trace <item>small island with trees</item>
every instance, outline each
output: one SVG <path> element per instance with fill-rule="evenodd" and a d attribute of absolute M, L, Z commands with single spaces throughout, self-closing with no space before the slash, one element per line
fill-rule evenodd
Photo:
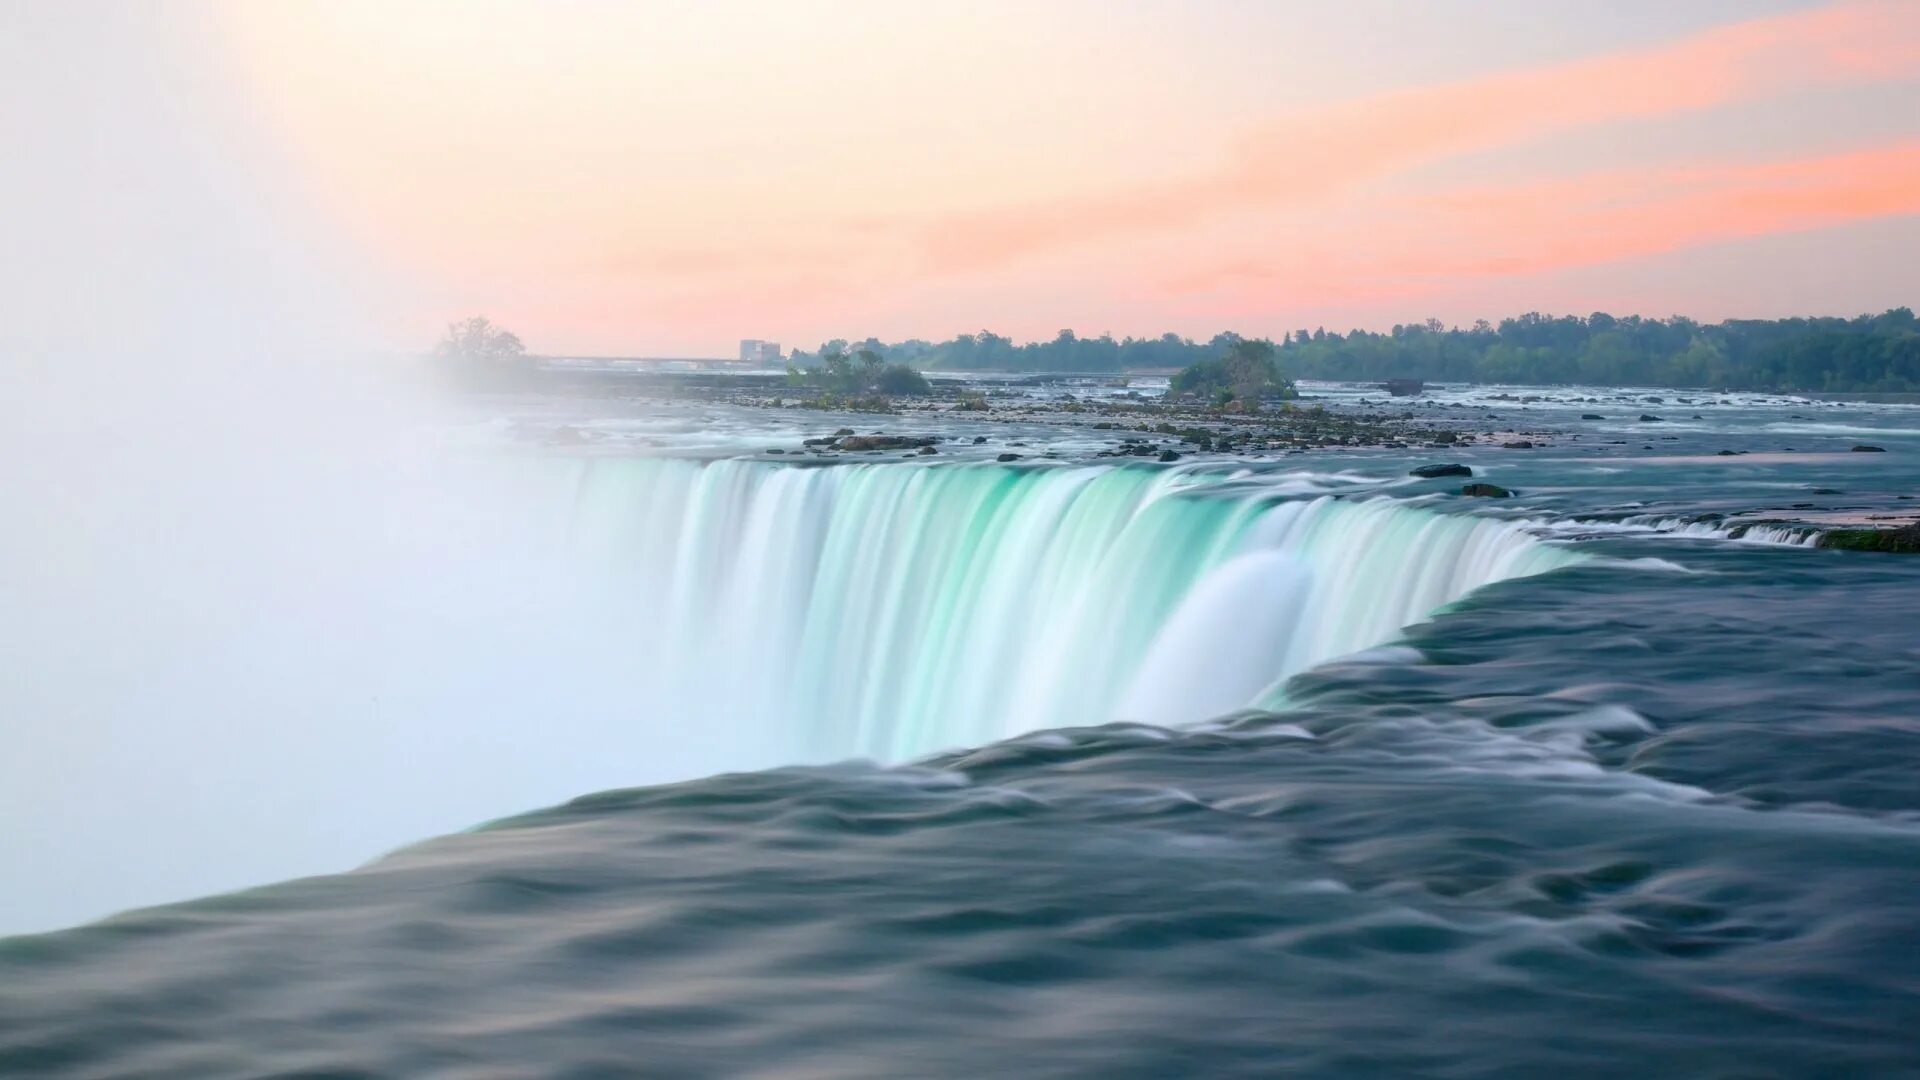
<path fill-rule="evenodd" d="M 1196 362 L 1184 368 L 1170 380 L 1168 395 L 1179 398 L 1192 397 L 1209 402 L 1227 411 L 1256 412 L 1269 400 L 1287 400 L 1298 396 L 1293 383 L 1283 375 L 1276 360 L 1276 350 L 1270 341 L 1252 339 L 1238 339 L 1231 342 L 1222 356 Z"/>
<path fill-rule="evenodd" d="M 787 379 L 790 385 L 814 390 L 826 395 L 849 399 L 852 404 L 863 398 L 903 396 L 926 396 L 932 389 L 924 375 L 910 365 L 898 362 L 888 363 L 874 350 L 863 347 L 849 355 L 844 342 L 831 342 L 821 348 L 815 364 L 805 367 L 790 362 L 787 368 Z"/>

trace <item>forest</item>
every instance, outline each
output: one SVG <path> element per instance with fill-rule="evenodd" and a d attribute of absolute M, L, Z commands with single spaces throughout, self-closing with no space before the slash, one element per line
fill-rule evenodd
<path fill-rule="evenodd" d="M 1616 385 L 1824 392 L 1920 392 L 1920 326 L 1911 308 L 1900 307 L 1875 315 L 1700 322 L 1681 316 L 1662 319 L 1605 314 L 1554 316 L 1535 313 L 1465 327 L 1448 327 L 1436 320 L 1396 325 L 1387 331 L 1299 329 L 1271 343 L 1285 377 L 1327 380 L 1421 379 L 1438 382 Z M 1081 337 L 1065 329 L 1050 341 L 1021 343 L 985 330 L 941 342 L 829 342 L 817 353 L 795 353 L 797 360 L 867 348 L 889 362 L 936 370 L 1091 373 L 1181 369 L 1225 356 L 1243 339 L 1227 332 L 1202 341 L 1171 334 L 1147 338 Z"/>

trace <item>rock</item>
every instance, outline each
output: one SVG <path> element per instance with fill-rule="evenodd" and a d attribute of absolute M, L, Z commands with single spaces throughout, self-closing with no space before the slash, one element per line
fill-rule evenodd
<path fill-rule="evenodd" d="M 923 456 L 937 454 L 936 448 L 930 445 L 920 447 L 918 454 Z"/>
<path fill-rule="evenodd" d="M 1460 491 L 1460 495 L 1474 497 L 1507 498 L 1513 494 L 1507 489 L 1490 483 L 1478 482 L 1464 485 Z"/>
<path fill-rule="evenodd" d="M 1723 449 L 1717 452 L 1717 456 L 1736 456 L 1738 452 L 1728 449 Z"/>
<path fill-rule="evenodd" d="M 784 454 L 787 452 L 783 449 L 777 448 L 767 448 L 764 452 L 768 454 Z"/>
<path fill-rule="evenodd" d="M 1851 448 L 1852 452 L 1885 452 L 1884 448 L 1865 444 L 1856 445 Z"/>
<path fill-rule="evenodd" d="M 1456 432 L 1448 431 L 1441 431 L 1433 434 L 1432 438 L 1432 442 L 1436 444 L 1453 444 L 1459 441 L 1459 437 Z"/>
<path fill-rule="evenodd" d="M 1455 476 L 1473 476 L 1471 468 L 1462 464 L 1452 463 L 1445 463 L 1420 466 L 1410 471 L 1410 475 L 1421 478 L 1433 478 Z"/>
<path fill-rule="evenodd" d="M 1008 462 L 1020 460 L 1022 456 L 1021 454 L 1010 452 L 998 454 L 996 460 L 1000 462 Z"/>
<path fill-rule="evenodd" d="M 1599 421 L 1607 419 L 1603 415 L 1591 413 L 1586 413 L 1581 416 L 1581 420 L 1590 421 Z"/>
<path fill-rule="evenodd" d="M 1519 440 L 1503 443 L 1502 447 L 1508 449 L 1532 449 L 1536 447 L 1531 441 L 1525 440 Z"/>
<path fill-rule="evenodd" d="M 1663 422 L 1662 418 L 1649 414 L 1643 413 L 1638 418 L 1640 422 Z"/>
<path fill-rule="evenodd" d="M 1161 452 L 1158 456 L 1158 461 L 1165 463 L 1179 460 L 1181 455 L 1176 451 L 1169 449 Z"/>
<path fill-rule="evenodd" d="M 1859 529 L 1831 529 L 1822 534 L 1817 546 L 1850 550 L 1901 553 L 1920 553 L 1920 522 L 1892 529 L 1863 528 Z"/>
<path fill-rule="evenodd" d="M 932 437 L 920 436 L 900 436 L 876 434 L 865 436 L 857 435 L 842 437 L 838 444 L 840 449 L 851 451 L 869 451 L 903 449 L 912 449 L 931 446 L 935 441 Z"/>
<path fill-rule="evenodd" d="M 973 445 L 979 445 L 983 444 L 987 441 L 985 436 L 975 436 L 972 441 Z"/>
<path fill-rule="evenodd" d="M 836 438 L 854 435 L 855 433 L 853 429 L 844 427 L 833 432 L 833 437 Z"/>

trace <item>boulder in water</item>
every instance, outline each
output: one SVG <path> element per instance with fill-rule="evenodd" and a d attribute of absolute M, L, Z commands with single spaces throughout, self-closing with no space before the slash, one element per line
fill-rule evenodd
<path fill-rule="evenodd" d="M 1862 444 L 1851 447 L 1852 452 L 1885 452 L 1884 448 L 1871 445 Z"/>
<path fill-rule="evenodd" d="M 1158 456 L 1159 462 L 1168 463 L 1179 460 L 1181 456 L 1177 451 L 1169 449 L 1162 451 Z"/>
<path fill-rule="evenodd" d="M 1518 440 L 1502 443 L 1502 447 L 1508 449 L 1531 449 L 1535 448 L 1535 444 L 1527 440 Z"/>
<path fill-rule="evenodd" d="M 1638 418 L 1640 422 L 1663 422 L 1662 418 L 1651 414 L 1643 413 Z"/>
<path fill-rule="evenodd" d="M 1581 419 L 1585 421 L 1599 421 L 1607 419 L 1603 415 L 1591 413 L 1583 413 Z"/>
<path fill-rule="evenodd" d="M 1512 492 L 1500 486 L 1483 482 L 1477 482 L 1464 485 L 1460 491 L 1460 495 L 1472 497 L 1504 498 L 1511 497 Z"/>
<path fill-rule="evenodd" d="M 1434 478 L 1456 476 L 1464 476 L 1469 477 L 1473 475 L 1471 468 L 1462 464 L 1454 463 L 1443 463 L 1420 466 L 1410 471 L 1410 475 L 1421 478 Z"/>
<path fill-rule="evenodd" d="M 866 436 L 853 435 L 839 438 L 839 449 L 851 451 L 910 449 L 931 446 L 935 440 L 931 437 L 875 434 Z"/>
<path fill-rule="evenodd" d="M 996 460 L 1000 462 L 1008 462 L 1020 460 L 1022 456 L 1021 454 L 1010 452 L 998 454 Z"/>

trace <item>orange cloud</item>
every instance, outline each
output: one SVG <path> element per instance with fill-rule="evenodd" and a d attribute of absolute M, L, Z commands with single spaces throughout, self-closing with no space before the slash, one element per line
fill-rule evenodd
<path fill-rule="evenodd" d="M 1377 204 L 1364 211 L 1375 218 L 1417 217 L 1423 225 L 1417 233 L 1385 229 L 1362 235 L 1336 225 L 1291 247 L 1284 257 L 1236 260 L 1163 282 L 1168 296 L 1221 293 L 1243 297 L 1279 295 L 1294 307 L 1420 295 L 1470 279 L 1535 275 L 1653 256 L 1696 246 L 1902 215 L 1920 215 L 1920 141 L 1907 141 L 1810 159 L 1624 170 L 1522 185 L 1502 185 Z"/>
<path fill-rule="evenodd" d="M 1697 245 L 1920 212 L 1920 142 L 1909 142 L 1817 158 L 1761 164 L 1607 174 L 1583 179 L 1577 185 L 1547 184 L 1534 191 L 1509 189 L 1472 194 L 1460 204 L 1469 209 L 1452 223 L 1456 235 L 1486 235 L 1493 229 L 1506 238 L 1505 251 L 1464 257 L 1440 255 L 1401 264 L 1394 272 L 1405 275 L 1508 275 L 1545 272 L 1654 255 Z"/>
<path fill-rule="evenodd" d="M 1892 0 L 1852 0 L 1800 12 L 1725 25 L 1665 45 L 1608 54 L 1553 66 L 1511 71 L 1442 86 L 1396 91 L 1280 117 L 1247 138 L 1223 167 L 1189 180 L 944 219 L 925 230 L 922 243 L 929 263 L 941 272 L 982 269 L 1038 250 L 1199 224 L 1239 211 L 1316 202 L 1350 192 L 1373 180 L 1459 154 L 1522 142 L 1558 131 L 1607 122 L 1703 110 L 1814 87 L 1899 78 L 1920 70 L 1920 6 Z"/>

